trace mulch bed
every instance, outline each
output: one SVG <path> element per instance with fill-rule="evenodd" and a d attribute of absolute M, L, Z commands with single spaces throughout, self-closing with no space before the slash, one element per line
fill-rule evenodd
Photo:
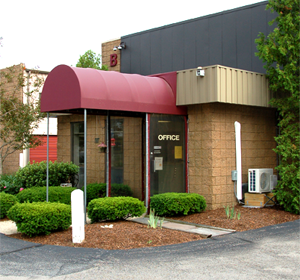
<path fill-rule="evenodd" d="M 155 230 L 144 225 L 133 222 L 121 220 L 123 221 L 104 222 L 86 225 L 85 230 L 85 240 L 80 244 L 72 244 L 72 230 L 70 229 L 63 231 L 52 233 L 46 236 L 29 237 L 23 234 L 15 234 L 9 236 L 15 238 L 37 243 L 63 246 L 99 248 L 111 250 L 118 249 L 128 249 L 176 244 L 203 239 L 200 235 L 173 230 L 156 228 Z M 241 206 L 236 206 L 236 211 L 241 213 L 241 219 L 227 219 L 224 208 L 213 210 L 208 210 L 202 213 L 185 216 L 172 217 L 172 219 L 180 220 L 188 222 L 213 226 L 228 229 L 232 229 L 238 231 L 244 231 L 282 223 L 292 221 L 299 219 L 299 215 L 289 213 L 274 207 L 270 208 L 245 208 Z M 102 228 L 101 226 L 113 224 L 113 228 Z"/>

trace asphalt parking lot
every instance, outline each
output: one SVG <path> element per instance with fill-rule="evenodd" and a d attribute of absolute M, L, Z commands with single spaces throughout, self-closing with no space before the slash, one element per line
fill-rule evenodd
<path fill-rule="evenodd" d="M 19 240 L 0 234 L 0 279 L 12 279 L 16 280 L 31 279 L 163 279 L 300 279 L 300 221 L 296 221 L 249 231 L 229 234 L 204 240 L 197 241 L 175 245 L 128 250 L 110 250 L 65 247 L 36 244 Z"/>

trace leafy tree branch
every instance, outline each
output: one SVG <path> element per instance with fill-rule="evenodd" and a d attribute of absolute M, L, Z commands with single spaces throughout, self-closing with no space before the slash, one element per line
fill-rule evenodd
<path fill-rule="evenodd" d="M 287 212 L 288 211 L 299 214 L 300 195 L 299 191 L 300 181 L 300 152 L 299 148 L 300 138 L 299 126 L 300 104 L 299 86 L 300 76 L 300 16 L 299 9 L 300 5 L 299 0 L 269 0 L 267 7 L 271 12 L 275 12 L 279 15 L 269 23 L 271 25 L 275 23 L 277 25 L 271 33 L 266 37 L 262 32 L 256 40 L 258 52 L 255 54 L 264 62 L 271 91 L 275 94 L 275 98 L 271 100 L 271 104 L 278 109 L 279 116 L 278 125 L 280 132 L 275 138 L 278 146 L 273 150 L 279 155 L 280 163 L 277 169 L 280 180 L 275 190 L 277 199 Z"/>
<path fill-rule="evenodd" d="M 92 51 L 90 50 L 89 50 L 83 55 L 81 55 L 76 65 L 76 67 L 87 68 L 91 68 L 101 70 L 108 70 L 108 67 L 105 65 L 101 65 L 101 56 L 99 53 L 98 55 Z"/>
<path fill-rule="evenodd" d="M 37 74 L 33 74 L 25 75 L 23 65 L 19 65 L 0 70 L 0 174 L 3 174 L 3 164 L 9 155 L 17 151 L 35 147 L 41 144 L 40 140 L 33 135 L 32 134 L 33 130 L 38 127 L 39 123 L 44 116 L 40 111 L 39 96 L 44 79 Z"/>

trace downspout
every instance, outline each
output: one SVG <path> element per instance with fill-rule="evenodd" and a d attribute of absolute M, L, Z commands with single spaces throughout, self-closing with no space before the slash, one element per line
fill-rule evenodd
<path fill-rule="evenodd" d="M 189 121 L 186 116 L 184 116 L 185 124 L 185 141 L 184 145 L 185 147 L 185 167 L 186 185 L 186 193 L 189 193 L 189 181 L 188 164 L 189 160 L 188 145 L 188 139 L 189 125 Z"/>
<path fill-rule="evenodd" d="M 237 173 L 236 188 L 236 197 L 239 203 L 242 199 L 242 173 L 241 154 L 241 127 L 240 123 L 236 121 L 234 124 L 235 126 L 236 154 L 236 169 Z"/>

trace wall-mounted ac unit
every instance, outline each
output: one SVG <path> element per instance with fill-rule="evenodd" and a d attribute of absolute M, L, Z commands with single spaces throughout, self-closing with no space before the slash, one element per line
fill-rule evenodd
<path fill-rule="evenodd" d="M 248 192 L 251 193 L 257 193 L 268 192 L 272 191 L 275 181 L 274 183 L 273 169 L 269 168 L 264 168 L 266 169 L 248 169 Z"/>

